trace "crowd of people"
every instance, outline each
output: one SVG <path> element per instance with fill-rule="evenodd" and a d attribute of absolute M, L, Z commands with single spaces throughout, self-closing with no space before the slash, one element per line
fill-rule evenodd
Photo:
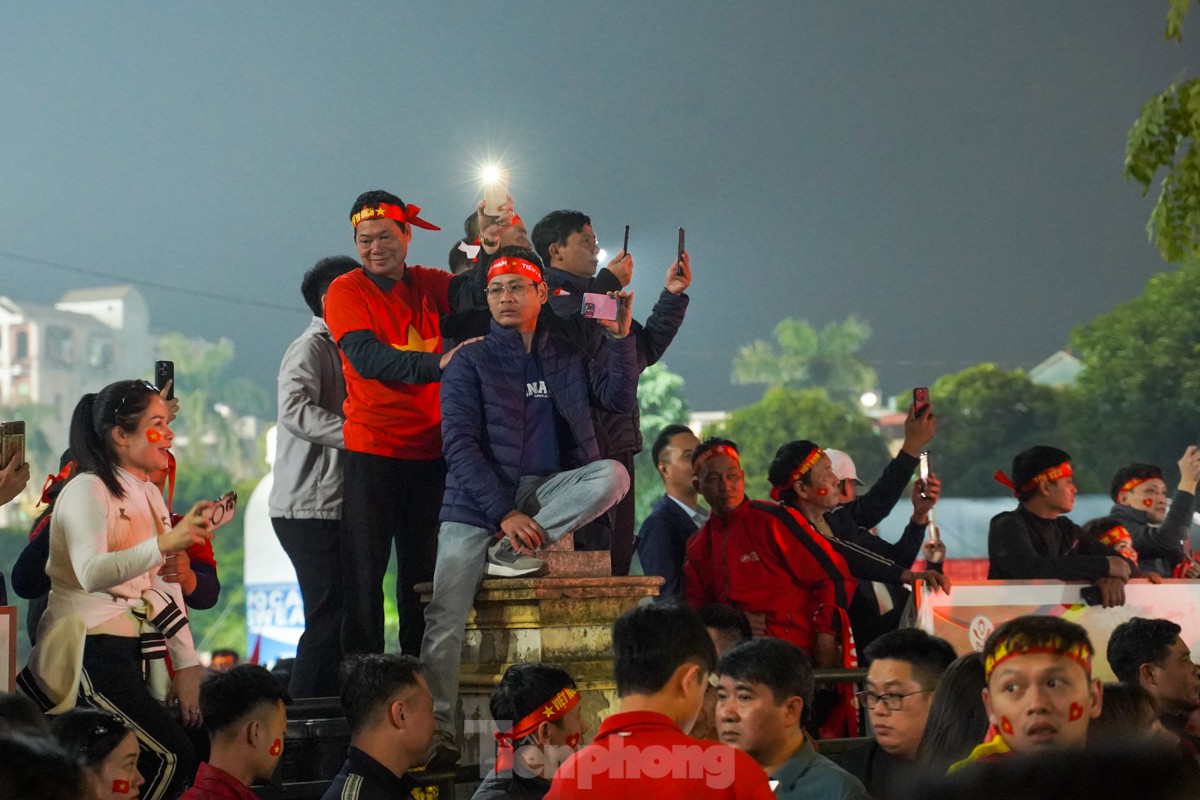
<path fill-rule="evenodd" d="M 650 446 L 665 494 L 635 533 L 630 489 L 640 440 L 637 376 L 663 356 L 684 322 L 693 270 L 686 251 L 667 267 L 661 291 L 644 323 L 633 319 L 632 256 L 622 250 L 602 269 L 591 219 L 579 211 L 552 211 L 528 231 L 509 199 L 493 214 L 481 202 L 452 252 L 456 272 L 407 264 L 413 229 L 438 230 L 395 194 L 372 190 L 355 200 L 349 215 L 359 259 L 325 257 L 303 276 L 300 291 L 314 318 L 283 356 L 278 383 L 278 445 L 269 508 L 273 528 L 297 572 L 306 624 L 287 687 L 255 665 L 204 675 L 188 623 L 188 611 L 213 607 L 221 588 L 211 548 L 214 503 L 201 501 L 180 516 L 171 513 L 173 419 L 179 407 L 160 388 L 136 379 L 116 382 L 78 401 L 60 474 L 47 481 L 44 512 L 12 574 L 14 590 L 41 603 L 29 622 L 34 648 L 17 681 L 21 693 L 36 705 L 32 732 L 0 733 L 5 764 L 62 762 L 63 797 L 254 797 L 249 786 L 277 767 L 291 698 L 340 696 L 352 737 L 347 762 L 325 797 L 406 797 L 413 790 L 408 771 L 451 769 L 461 758 L 454 722 L 465 627 L 481 580 L 544 575 L 543 549 L 573 533 L 575 548 L 608 551 L 612 575 L 627 575 L 634 560 L 663 581 L 657 601 L 623 614 L 612 626 L 614 674 L 620 705 L 584 747 L 579 688 L 561 665 L 517 664 L 505 673 L 492 696 L 498 760 L 475 797 L 629 796 L 646 781 L 669 796 L 901 798 L 913 791 L 956 792 L 1036 773 L 1042 751 L 1065 750 L 1082 761 L 1117 743 L 1178 766 L 1177 786 L 1194 786 L 1197 748 L 1188 717 L 1200 703 L 1200 676 L 1174 622 L 1135 619 L 1114 630 L 1107 656 L 1122 684 L 1106 690 L 1092 676 L 1093 647 L 1083 628 L 1055 617 L 1021 618 L 998 627 L 979 653 L 956 658 L 950 645 L 910 626 L 913 586 L 949 592 L 945 545 L 927 533 L 943 485 L 935 473 L 913 474 L 938 425 L 930 402 L 910 406 L 899 451 L 870 488 L 860 480 L 851 456 L 804 438 L 781 443 L 769 466 L 770 501 L 747 498 L 738 444 L 669 425 Z M 1200 449 L 1187 448 L 1173 499 L 1159 467 L 1136 463 L 1117 470 L 1110 515 L 1079 527 L 1067 518 L 1076 497 L 1068 453 L 1038 445 L 1020 453 L 999 480 L 1013 491 L 1018 507 L 994 517 L 988 535 L 990 578 L 1088 580 L 1103 606 L 1121 606 L 1128 580 L 1200 577 L 1187 543 L 1200 467 Z M 386 655 L 383 579 L 395 551 L 400 655 Z M 874 531 L 908 492 L 913 512 L 895 543 Z M 865 685 L 816 686 L 814 669 L 855 669 L 868 665 Z M 0 795 L 16 797 L 37 778 L 23 768 L 0 771 Z M 861 748 L 823 757 L 822 739 L 859 736 L 865 722 L 870 734 Z M 0 491 L 26 484 L 29 465 L 0 466 Z M 432 600 L 423 607 L 415 586 L 432 583 Z M 28 712 L 0 710 L 4 725 Z"/>

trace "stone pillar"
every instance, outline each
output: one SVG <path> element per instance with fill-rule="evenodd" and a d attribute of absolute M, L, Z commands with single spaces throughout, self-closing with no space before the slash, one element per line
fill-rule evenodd
<path fill-rule="evenodd" d="M 505 670 L 512 664 L 542 662 L 561 667 L 573 676 L 581 693 L 581 710 L 589 731 L 584 741 L 591 740 L 601 719 L 616 710 L 617 703 L 612 673 L 611 626 L 616 617 L 645 599 L 656 597 L 662 577 L 611 577 L 608 551 L 575 552 L 569 535 L 545 551 L 547 570 L 541 577 L 484 579 L 477 594 L 474 609 L 467 622 L 460 673 L 460 692 L 455 714 L 457 739 L 463 747 L 461 764 L 490 764 L 494 756 L 494 742 L 488 701 L 492 690 Z M 431 584 L 416 587 L 428 603 Z"/>

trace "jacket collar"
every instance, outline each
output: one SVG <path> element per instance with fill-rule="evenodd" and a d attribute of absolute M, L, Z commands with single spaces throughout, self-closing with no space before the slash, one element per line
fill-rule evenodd
<path fill-rule="evenodd" d="M 613 735 L 635 732 L 658 731 L 665 731 L 682 732 L 678 725 L 669 717 L 660 713 L 648 711 L 634 711 L 613 714 L 605 718 L 601 723 L 594 740 L 596 742 Z"/>
<path fill-rule="evenodd" d="M 350 744 L 347 754 L 347 765 L 353 774 L 361 775 L 369 781 L 389 791 L 390 796 L 402 798 L 408 797 L 413 784 L 407 776 L 396 776 L 392 771 L 365 752 Z"/>
<path fill-rule="evenodd" d="M 1147 512 L 1124 505 L 1120 504 L 1114 504 L 1111 509 L 1110 516 L 1115 517 L 1123 521 L 1133 521 L 1140 525 L 1149 525 L 1148 516 Z"/>
<path fill-rule="evenodd" d="M 503 352 L 514 355 L 519 354 L 523 356 L 525 352 L 524 342 L 520 332 L 515 329 L 502 326 L 493 318 L 488 338 L 492 339 Z M 539 321 L 532 343 L 532 352 L 541 351 L 546 334 L 546 330 Z"/>
<path fill-rule="evenodd" d="M 594 276 L 588 277 L 582 277 L 556 267 L 548 267 L 544 270 L 548 286 L 552 288 L 565 287 L 573 293 L 582 293 L 587 291 L 594 280 Z"/>
<path fill-rule="evenodd" d="M 790 786 L 797 782 L 806 773 L 818 756 L 816 751 L 807 735 L 805 735 L 802 746 L 795 752 L 791 758 L 770 777 L 774 780 L 778 781 L 780 786 Z"/>
<path fill-rule="evenodd" d="M 327 324 L 323 318 L 314 316 L 304 332 L 307 335 L 322 335 L 328 338 L 332 338 Z"/>

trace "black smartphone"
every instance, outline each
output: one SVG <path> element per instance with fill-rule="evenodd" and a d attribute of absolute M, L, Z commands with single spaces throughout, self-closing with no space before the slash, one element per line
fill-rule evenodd
<path fill-rule="evenodd" d="M 1102 605 L 1102 599 L 1101 590 L 1095 585 L 1084 586 L 1080 591 L 1081 598 L 1088 606 L 1095 606 Z"/>
<path fill-rule="evenodd" d="M 166 386 L 169 380 L 171 384 L 164 399 L 169 400 L 174 399 L 175 394 L 174 375 L 174 366 L 172 361 L 159 360 L 155 364 L 155 377 L 154 384 L 161 389 Z"/>
<path fill-rule="evenodd" d="M 915 416 L 921 418 L 929 407 L 929 391 L 927 387 L 918 387 L 913 389 L 913 401 Z"/>
<path fill-rule="evenodd" d="M 678 230 L 677 263 L 678 264 L 676 272 L 679 276 L 683 274 L 682 260 L 685 249 L 685 229 L 681 226 Z"/>
<path fill-rule="evenodd" d="M 628 251 L 630 231 L 630 226 L 626 225 L 624 229 L 624 242 L 622 252 L 627 255 Z"/>

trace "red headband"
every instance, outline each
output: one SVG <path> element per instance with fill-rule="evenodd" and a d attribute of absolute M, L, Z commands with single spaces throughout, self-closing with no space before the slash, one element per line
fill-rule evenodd
<path fill-rule="evenodd" d="M 580 698 L 577 688 L 565 687 L 545 703 L 541 705 L 513 726 L 509 731 L 494 733 L 497 743 L 497 758 L 495 768 L 497 773 L 513 769 L 514 743 L 535 732 L 542 723 L 560 719 L 579 704 Z"/>
<path fill-rule="evenodd" d="M 65 480 L 69 477 L 75 466 L 75 462 L 72 460 L 66 463 L 57 475 L 48 475 L 43 487 L 41 497 L 38 506 L 52 502 L 49 494 L 52 488 Z"/>
<path fill-rule="evenodd" d="M 498 276 L 509 274 L 527 277 L 535 284 L 543 282 L 542 272 L 535 264 L 519 257 L 506 256 L 494 260 L 489 267 L 487 277 L 489 283 Z"/>
<path fill-rule="evenodd" d="M 1070 462 L 1063 463 L 1045 470 L 1035 476 L 1023 486 L 1018 489 L 1003 471 L 997 471 L 994 476 L 995 480 L 1013 490 L 1015 497 L 1029 491 L 1039 484 L 1045 482 L 1055 481 L 1065 477 L 1071 477 L 1073 473 Z"/>
<path fill-rule="evenodd" d="M 719 456 L 727 456 L 731 458 L 740 465 L 740 456 L 735 449 L 727 445 L 716 445 L 704 451 L 701 455 L 697 457 L 693 465 L 695 474 L 699 474 L 704 464 L 713 458 Z"/>
<path fill-rule="evenodd" d="M 1118 525 L 1100 534 L 1099 541 L 1108 546 L 1113 546 L 1123 540 L 1131 540 L 1131 534 L 1123 525 Z"/>
<path fill-rule="evenodd" d="M 385 218 L 394 220 L 402 224 L 409 224 L 435 231 L 442 230 L 438 227 L 418 217 L 420 207 L 412 204 L 405 206 L 400 206 L 388 203 L 381 203 L 376 206 L 368 206 L 351 215 L 350 219 L 353 227 L 357 228 L 359 223 L 367 220 Z"/>
<path fill-rule="evenodd" d="M 1136 478 L 1128 480 L 1122 485 L 1118 491 L 1118 495 L 1124 492 L 1131 491 L 1140 485 L 1156 478 L 1154 475 L 1150 477 Z"/>
<path fill-rule="evenodd" d="M 770 492 L 771 498 L 777 502 L 782 502 L 784 492 L 798 480 L 810 471 L 810 470 L 826 453 L 817 446 L 796 468 L 789 476 L 785 484 L 773 486 Z"/>

